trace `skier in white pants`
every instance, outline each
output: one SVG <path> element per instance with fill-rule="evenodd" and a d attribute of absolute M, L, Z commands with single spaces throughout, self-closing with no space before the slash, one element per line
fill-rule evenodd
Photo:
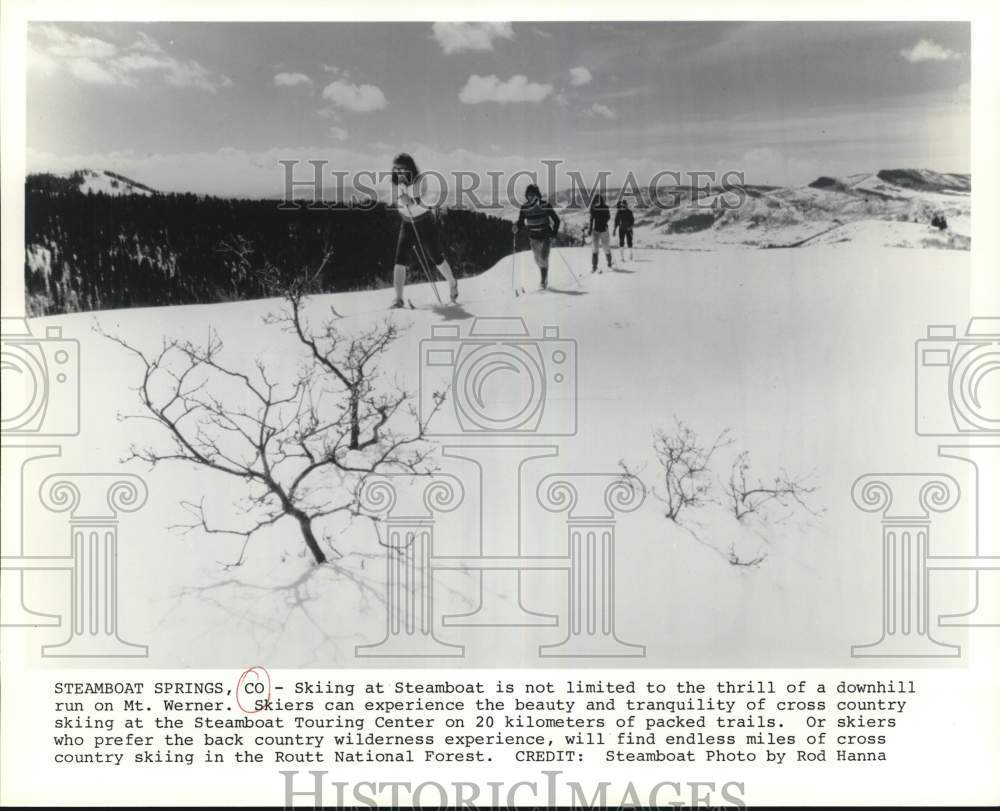
<path fill-rule="evenodd" d="M 598 254 L 602 247 L 605 253 L 608 269 L 612 269 L 613 265 L 608 228 L 610 217 L 610 211 L 602 195 L 597 195 L 592 202 L 590 209 L 590 217 L 588 231 L 592 236 L 592 273 L 598 272 Z"/>

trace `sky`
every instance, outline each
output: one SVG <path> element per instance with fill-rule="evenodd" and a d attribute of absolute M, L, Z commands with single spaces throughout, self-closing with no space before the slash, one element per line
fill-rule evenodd
<path fill-rule="evenodd" d="M 412 152 L 421 168 L 445 172 L 538 170 L 542 160 L 559 160 L 589 179 L 603 169 L 619 180 L 630 170 L 640 180 L 661 171 L 744 171 L 747 182 L 779 185 L 807 183 L 820 175 L 838 176 L 889 168 L 925 168 L 949 172 L 970 171 L 970 31 L 968 23 L 929 22 L 843 23 L 614 22 L 414 23 L 36 23 L 28 25 L 27 138 L 29 172 L 109 168 L 159 189 L 225 195 L 280 195 L 285 171 L 278 160 L 325 160 L 340 171 L 385 170 L 396 151 Z"/>

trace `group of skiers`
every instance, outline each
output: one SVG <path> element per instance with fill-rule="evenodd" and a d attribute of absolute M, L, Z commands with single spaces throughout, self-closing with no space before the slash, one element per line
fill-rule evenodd
<path fill-rule="evenodd" d="M 527 228 L 531 249 L 541 275 L 541 288 L 547 288 L 548 260 L 551 244 L 558 232 L 560 220 L 551 205 L 544 200 L 537 185 L 531 183 L 526 190 L 526 202 L 521 206 L 518 219 L 512 229 L 516 236 L 522 228 Z M 613 259 L 608 228 L 611 218 L 610 210 L 602 195 L 597 194 L 594 198 L 589 209 L 589 222 L 584 234 L 591 236 L 592 254 L 592 273 L 599 273 L 599 254 L 603 248 L 609 270 L 613 268 Z M 624 249 L 627 243 L 631 260 L 634 256 L 633 248 L 634 215 L 625 199 L 618 202 L 611 236 L 618 233 L 622 262 L 625 255 Z"/>
<path fill-rule="evenodd" d="M 408 256 L 413 250 L 430 281 L 430 264 L 434 265 L 448 283 L 451 303 L 458 300 L 458 283 L 442 251 L 439 231 L 434 210 L 423 205 L 419 196 L 419 169 L 410 154 L 400 153 L 393 161 L 391 181 L 397 189 L 398 206 L 402 220 L 396 244 L 394 268 L 395 308 L 406 307 L 403 296 Z M 526 229 L 534 259 L 540 273 L 541 289 L 548 287 L 548 264 L 551 246 L 560 228 L 560 219 L 553 208 L 543 197 L 537 185 L 531 183 L 526 190 L 526 199 L 513 226 L 515 238 L 522 229 Z M 624 199 L 618 202 L 611 234 L 607 233 L 612 214 L 603 197 L 598 193 L 590 204 L 588 225 L 584 233 L 591 238 L 592 254 L 592 273 L 599 273 L 599 254 L 603 248 L 609 270 L 613 268 L 611 237 L 617 232 L 622 261 L 625 261 L 625 246 L 629 248 L 629 259 L 634 258 L 633 249 L 634 214 Z"/>

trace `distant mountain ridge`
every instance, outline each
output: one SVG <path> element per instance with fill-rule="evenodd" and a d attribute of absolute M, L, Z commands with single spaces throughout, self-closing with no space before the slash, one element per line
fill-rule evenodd
<path fill-rule="evenodd" d="M 83 194 L 132 195 L 153 196 L 161 193 L 147 185 L 117 173 L 107 170 L 96 171 L 91 169 L 81 169 L 63 173 L 36 173 L 27 175 L 26 185 L 50 193 L 67 193 L 78 192 Z"/>
<path fill-rule="evenodd" d="M 942 173 L 926 169 L 899 169 L 883 169 L 875 173 L 861 173 L 841 177 L 821 176 L 807 185 L 811 188 L 847 191 L 875 178 L 896 187 L 918 191 L 942 193 L 971 193 L 971 174 Z M 32 173 L 27 176 L 27 185 L 50 192 L 100 193 L 112 195 L 155 195 L 161 192 L 143 183 L 109 170 L 80 169 L 64 173 Z M 586 206 L 585 193 L 578 189 L 560 189 L 551 196 L 551 203 L 560 206 Z M 322 199 L 331 203 L 346 202 L 361 190 L 354 188 L 337 190 L 324 188 Z M 746 184 L 742 186 L 752 198 L 786 187 L 762 184 Z M 261 198 L 248 198 L 244 195 L 209 195 L 223 198 L 242 199 L 283 199 L 283 195 L 271 195 Z M 688 190 L 687 186 L 675 184 L 659 184 L 659 191 L 676 190 L 682 194 Z M 622 193 L 622 187 L 610 187 L 605 190 L 605 196 L 615 200 Z M 312 191 L 297 188 L 293 200 L 310 199 Z M 864 190 L 870 193 L 877 191 L 869 182 Z M 653 190 L 649 187 L 640 190 L 647 195 Z M 387 195 L 379 195 L 379 200 L 386 203 Z"/>
<path fill-rule="evenodd" d="M 878 178 L 892 184 L 906 188 L 924 191 L 935 191 L 945 193 L 952 191 L 965 192 L 971 192 L 971 174 L 942 173 L 934 172 L 930 170 L 897 169 L 895 170 L 882 170 L 877 173 Z"/>
<path fill-rule="evenodd" d="M 837 177 L 821 176 L 807 185 L 780 187 L 744 187 L 745 197 L 736 208 L 727 203 L 735 196 L 717 189 L 700 193 L 695 199 L 689 194 L 675 206 L 665 209 L 647 208 L 636 211 L 636 225 L 642 229 L 645 243 L 667 247 L 684 244 L 690 246 L 740 245 L 763 248 L 804 246 L 821 237 L 824 243 L 855 242 L 862 234 L 869 240 L 884 239 L 889 246 L 938 247 L 969 250 L 971 242 L 971 175 L 910 168 L 883 170 Z M 944 217 L 949 227 L 940 231 L 930 225 L 935 216 Z M 578 217 L 569 218 L 578 227 L 585 223 Z"/>
<path fill-rule="evenodd" d="M 852 175 L 842 178 L 822 176 L 807 185 L 812 188 L 846 191 L 861 186 L 867 181 L 867 189 L 872 192 L 873 178 L 896 187 L 911 190 L 946 194 L 951 193 L 971 193 L 971 174 L 941 173 L 925 169 L 883 169 L 874 174 L 866 174 Z"/>

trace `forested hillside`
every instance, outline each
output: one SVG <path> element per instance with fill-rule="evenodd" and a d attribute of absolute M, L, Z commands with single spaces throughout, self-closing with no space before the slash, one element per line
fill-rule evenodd
<path fill-rule="evenodd" d="M 279 209 L 277 201 L 214 198 L 187 194 L 85 193 L 72 183 L 59 182 L 50 175 L 32 175 L 26 182 L 25 231 L 25 304 L 30 315 L 143 306 L 218 302 L 256 298 L 267 294 L 258 276 L 223 247 L 245 241 L 253 247 L 252 267 L 275 266 L 290 278 L 316 268 L 328 247 L 333 253 L 318 281 L 325 292 L 383 287 L 389 285 L 399 221 L 398 214 L 380 203 L 373 208 Z M 442 216 L 442 240 L 446 256 L 459 276 L 471 276 L 490 267 L 511 251 L 510 223 L 473 211 L 449 210 Z M 410 275 L 422 273 L 414 263 Z"/>

